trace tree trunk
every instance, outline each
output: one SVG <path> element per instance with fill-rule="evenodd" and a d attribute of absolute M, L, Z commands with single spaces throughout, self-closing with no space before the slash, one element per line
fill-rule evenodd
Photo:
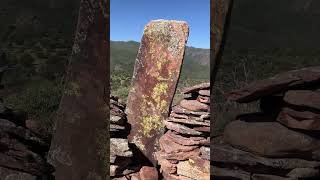
<path fill-rule="evenodd" d="M 109 97 L 105 92 L 109 83 L 108 74 L 109 76 L 109 69 L 108 54 L 109 50 L 107 26 L 109 26 L 109 21 L 107 22 L 106 10 L 107 6 L 105 0 L 81 0 L 78 21 L 78 22 L 72 54 L 70 59 L 64 92 L 57 115 L 55 130 L 51 145 L 48 160 L 55 166 L 56 170 L 55 174 L 56 180 L 88 180 L 105 179 L 107 168 L 105 164 L 108 162 L 106 154 L 109 148 L 107 141 L 109 139 L 107 121 L 109 117 Z"/>

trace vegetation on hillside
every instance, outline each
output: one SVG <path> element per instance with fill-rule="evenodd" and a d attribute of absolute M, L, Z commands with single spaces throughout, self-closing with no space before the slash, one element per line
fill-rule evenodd
<path fill-rule="evenodd" d="M 139 43 L 134 41 L 124 42 L 112 41 L 111 44 L 111 90 L 112 94 L 119 96 L 122 100 L 126 100 L 128 94 L 128 90 L 130 86 L 135 61 L 138 51 L 139 47 Z M 208 49 L 202 49 L 187 47 L 186 50 L 184 62 L 182 69 L 181 75 L 179 80 L 178 91 L 175 100 L 178 100 L 180 95 L 179 91 L 181 88 L 203 82 L 210 82 L 210 73 L 209 66 L 210 62 Z"/>

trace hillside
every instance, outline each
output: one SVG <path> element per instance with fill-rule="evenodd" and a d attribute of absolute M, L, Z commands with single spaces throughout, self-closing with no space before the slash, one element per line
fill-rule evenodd
<path fill-rule="evenodd" d="M 112 93 L 124 99 L 126 98 L 128 91 L 135 61 L 138 52 L 139 46 L 139 42 L 130 41 L 126 42 L 120 41 L 111 41 L 111 54 L 110 61 L 111 67 Z M 196 84 L 197 83 L 207 81 L 207 83 L 210 79 L 210 54 L 209 49 L 202 49 L 191 47 L 186 48 L 184 63 L 182 68 L 182 72 L 179 83 L 179 87 L 182 87 Z"/>
<path fill-rule="evenodd" d="M 234 5 L 229 35 L 228 45 L 232 48 L 272 48 L 276 47 L 283 48 L 316 48 L 320 39 L 318 35 L 318 31 L 320 27 L 320 2 L 315 0 L 283 0 L 279 1 L 275 0 L 262 0 L 258 1 L 252 0 L 243 0 L 239 1 L 234 1 Z"/>

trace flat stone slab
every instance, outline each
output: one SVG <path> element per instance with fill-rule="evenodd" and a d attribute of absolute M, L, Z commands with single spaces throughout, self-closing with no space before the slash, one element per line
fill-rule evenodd
<path fill-rule="evenodd" d="M 315 91 L 305 90 L 292 90 L 287 92 L 286 92 L 284 97 L 284 101 L 290 104 L 297 106 L 299 106 L 313 109 L 318 110 L 320 111 L 320 90 Z"/>
<path fill-rule="evenodd" d="M 131 132 L 129 136 L 130 142 L 134 143 L 150 161 L 156 164 L 153 153 L 159 149 L 158 140 L 165 130 L 163 120 L 168 117 L 170 108 L 177 85 L 180 74 L 182 64 L 184 55 L 185 47 L 189 31 L 188 24 L 182 21 L 154 20 L 147 24 L 144 29 L 144 33 L 136 60 L 131 86 L 128 97 L 126 110 L 128 122 L 131 124 Z"/>
<path fill-rule="evenodd" d="M 304 68 L 299 70 L 295 70 L 283 73 L 270 78 L 252 83 L 245 87 L 239 90 L 232 91 L 226 95 L 229 100 L 234 101 L 241 103 L 246 103 L 254 101 L 259 99 L 262 97 L 281 92 L 288 90 L 288 89 L 302 87 L 307 88 L 305 87 L 319 86 L 320 80 L 320 66 L 316 66 L 314 67 Z"/>
<path fill-rule="evenodd" d="M 196 100 L 188 100 L 184 99 L 180 101 L 180 106 L 191 111 L 202 111 L 206 112 L 210 111 L 210 106 L 206 104 L 200 102 Z"/>
<path fill-rule="evenodd" d="M 282 124 L 288 127 L 296 129 L 311 130 L 320 130 L 320 114 L 309 111 L 303 110 L 298 111 L 294 109 L 288 108 L 283 108 L 281 112 L 279 114 L 277 118 L 277 122 L 278 121 Z"/>
<path fill-rule="evenodd" d="M 210 90 L 210 83 L 200 83 L 202 84 L 198 84 L 194 86 L 185 88 L 181 91 L 183 94 L 188 94 L 194 92 L 199 92 L 201 90 L 205 90 L 209 91 L 209 94 L 210 94 L 209 88 Z"/>
<path fill-rule="evenodd" d="M 316 151 L 320 149 L 320 140 L 316 138 L 303 133 L 292 130 L 271 119 L 268 119 L 268 117 L 261 115 L 252 114 L 248 114 L 238 118 L 240 120 L 233 121 L 226 126 L 224 133 L 224 138 L 225 142 L 230 144 L 243 150 L 251 152 L 267 157 L 299 157 L 302 153 L 306 157 Z"/>
<path fill-rule="evenodd" d="M 115 156 L 128 157 L 132 157 L 133 155 L 130 149 L 129 150 L 128 141 L 127 139 L 115 138 L 111 138 L 110 141 L 110 156 Z"/>
<path fill-rule="evenodd" d="M 289 170 L 299 168 L 316 168 L 320 167 L 320 162 L 316 161 L 311 161 L 302 159 L 294 158 L 268 158 L 264 157 L 238 149 L 232 147 L 232 146 L 225 144 L 213 144 L 211 148 L 211 160 L 213 164 L 217 163 L 230 164 L 237 164 L 238 166 L 251 167 L 255 170 L 257 170 L 260 168 L 264 170 L 267 169 L 278 169 Z"/>
<path fill-rule="evenodd" d="M 210 161 L 207 161 L 202 159 L 198 157 L 192 157 L 187 161 L 182 161 L 177 164 L 177 174 L 183 176 L 188 177 L 192 179 L 201 180 L 210 180 Z"/>

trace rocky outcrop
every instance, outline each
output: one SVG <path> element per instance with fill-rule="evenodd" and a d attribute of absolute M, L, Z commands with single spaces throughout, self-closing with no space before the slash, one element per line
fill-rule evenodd
<path fill-rule="evenodd" d="M 210 83 L 204 83 L 183 89 L 182 93 L 191 95 L 180 101 L 179 105 L 173 106 L 169 117 L 164 122 L 167 130 L 165 134 L 160 138 L 159 142 L 161 150 L 155 153 L 160 167 L 160 171 L 165 179 L 171 180 L 186 179 L 190 180 L 195 179 L 200 180 L 205 180 L 210 179 L 210 126 Z"/>
<path fill-rule="evenodd" d="M 268 179 L 272 180 L 285 179 L 307 179 L 311 178 L 315 179 L 320 178 L 320 130 L 319 125 L 320 105 L 319 101 L 320 93 L 320 71 L 319 67 L 310 67 L 281 74 L 271 78 L 254 83 L 242 89 L 234 91 L 228 94 L 229 100 L 233 100 L 241 103 L 245 103 L 260 100 L 261 112 L 242 115 L 238 116 L 235 121 L 230 122 L 225 128 L 222 139 L 214 141 L 211 153 L 213 167 L 212 173 L 213 177 L 218 178 L 251 179 Z"/>
<path fill-rule="evenodd" d="M 29 180 L 44 179 L 48 179 L 52 178 L 51 172 L 52 174 L 54 171 L 54 169 L 51 165 L 46 162 L 46 155 L 49 150 L 49 142 L 46 141 L 37 134 L 35 133 L 26 126 L 26 119 L 27 117 L 25 113 L 20 113 L 12 110 L 4 106 L 4 104 L 0 101 L 0 179 L 24 179 Z"/>
<path fill-rule="evenodd" d="M 161 135 L 163 135 L 164 127 L 163 120 L 168 117 L 170 107 L 177 85 L 183 60 L 186 42 L 188 37 L 189 29 L 187 23 L 182 21 L 166 20 L 153 20 L 146 25 L 137 57 L 132 78 L 132 85 L 129 92 L 126 112 L 128 116 L 128 120 L 132 129 L 129 136 L 129 140 L 138 147 L 143 154 L 155 165 L 154 154 L 159 148 L 158 142 Z"/>
<path fill-rule="evenodd" d="M 110 143 L 110 175 L 111 179 L 116 180 L 139 179 L 143 180 L 147 180 L 153 177 L 158 180 L 158 172 L 156 168 L 146 166 L 144 160 L 139 157 L 140 153 L 138 149 L 132 144 L 129 144 L 127 136 L 129 135 L 130 131 L 130 126 L 127 121 L 127 117 L 124 111 L 125 109 L 125 105 L 119 102 L 118 98 L 114 96 L 110 96 L 110 136 L 111 134 Z"/>

